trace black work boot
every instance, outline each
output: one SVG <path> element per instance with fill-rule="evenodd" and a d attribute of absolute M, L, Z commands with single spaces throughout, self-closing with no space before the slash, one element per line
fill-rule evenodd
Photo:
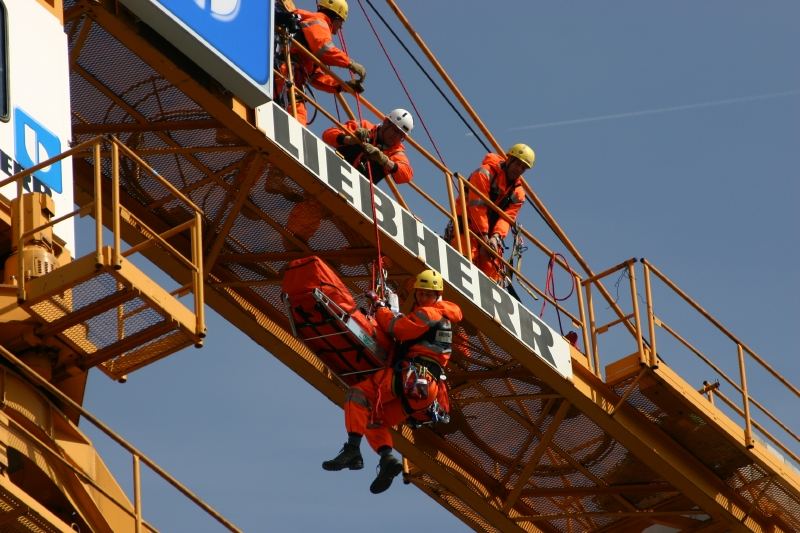
<path fill-rule="evenodd" d="M 348 443 L 345 443 L 340 452 L 335 458 L 322 462 L 322 469 L 329 471 L 338 471 L 347 468 L 351 470 L 359 470 L 363 468 L 363 459 L 359 447 Z"/>
<path fill-rule="evenodd" d="M 370 492 L 374 494 L 378 494 L 387 490 L 391 485 L 394 478 L 401 473 L 403 468 L 401 462 L 392 454 L 381 455 L 379 463 L 379 470 L 377 476 L 370 486 Z"/>

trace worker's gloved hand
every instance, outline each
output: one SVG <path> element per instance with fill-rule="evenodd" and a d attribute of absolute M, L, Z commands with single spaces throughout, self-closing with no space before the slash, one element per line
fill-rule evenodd
<path fill-rule="evenodd" d="M 490 253 L 489 248 L 496 249 L 493 242 L 493 239 L 488 237 L 487 235 L 483 235 L 483 241 L 485 242 L 480 243 L 479 250 L 479 256 L 485 259 L 493 258 L 494 256 Z"/>
<path fill-rule="evenodd" d="M 355 130 L 354 134 L 361 142 L 365 143 L 369 142 L 370 136 L 370 132 L 368 129 L 359 127 Z"/>
<path fill-rule="evenodd" d="M 372 153 L 368 154 L 369 159 L 376 163 L 382 167 L 385 167 L 390 164 L 390 159 L 383 151 L 377 150 L 377 152 Z"/>
<path fill-rule="evenodd" d="M 356 145 L 360 144 L 359 139 L 353 134 L 342 135 L 342 143 L 340 144 L 347 145 Z"/>
<path fill-rule="evenodd" d="M 386 300 L 380 298 L 380 296 L 374 291 L 370 290 L 365 293 L 366 298 L 372 303 L 374 307 L 378 308 L 379 307 L 388 307 Z"/>
<path fill-rule="evenodd" d="M 495 233 L 489 240 L 489 245 L 495 250 L 502 255 L 503 246 L 502 239 L 499 235 Z"/>
<path fill-rule="evenodd" d="M 348 69 L 359 77 L 361 82 L 365 79 L 366 75 L 366 70 L 364 66 L 356 62 L 351 60 L 350 64 L 348 65 Z"/>
<path fill-rule="evenodd" d="M 349 88 L 357 94 L 363 93 L 365 89 L 364 90 L 363 84 L 361 79 L 354 79 L 352 80 L 348 80 L 343 83 L 349 87 Z"/>
<path fill-rule="evenodd" d="M 362 146 L 362 150 L 367 157 L 371 159 L 374 157 L 374 154 L 381 153 L 380 149 L 370 143 L 364 143 Z"/>

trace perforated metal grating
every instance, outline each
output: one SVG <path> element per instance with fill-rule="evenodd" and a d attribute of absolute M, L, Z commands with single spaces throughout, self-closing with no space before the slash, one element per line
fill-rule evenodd
<path fill-rule="evenodd" d="M 31 311 L 44 322 L 51 324 L 70 319 L 71 315 L 84 310 L 92 310 L 103 301 L 113 302 L 113 307 L 87 317 L 83 322 L 64 328 L 62 334 L 84 354 L 91 354 L 106 348 L 130 336 L 164 323 L 166 318 L 147 304 L 121 280 L 109 273 L 100 274 L 72 287 L 66 299 L 59 294 L 30 306 Z"/>
<path fill-rule="evenodd" d="M 639 381 L 628 398 L 627 403 L 641 412 L 645 412 L 663 431 L 695 455 L 702 463 L 712 471 L 744 501 L 748 502 L 752 512 L 761 514 L 763 519 L 779 523 L 788 531 L 800 531 L 800 502 L 795 494 L 780 480 L 769 475 L 736 447 L 728 438 L 709 424 L 701 414 L 690 409 L 654 376 L 647 376 Z M 633 376 L 614 385 L 616 392 L 622 394 L 634 380 Z"/>
<path fill-rule="evenodd" d="M 56 335 L 74 349 L 81 357 L 80 364 L 87 368 L 98 365 L 111 377 L 116 378 L 197 342 L 190 329 L 177 323 L 174 319 L 141 294 L 134 281 L 125 278 L 122 270 L 95 271 L 91 277 L 75 283 L 67 277 L 61 277 L 62 287 L 52 287 L 43 295 L 34 294 L 23 305 L 43 323 L 39 332 Z"/>
<path fill-rule="evenodd" d="M 8 490 L 4 486 L 0 486 L 0 530 L 4 533 L 61 533 L 71 530 L 62 522 L 56 524 L 46 519 Z"/>

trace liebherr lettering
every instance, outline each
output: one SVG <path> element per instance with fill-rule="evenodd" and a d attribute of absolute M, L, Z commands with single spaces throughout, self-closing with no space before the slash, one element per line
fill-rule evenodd
<path fill-rule="evenodd" d="M 506 330 L 531 349 L 533 353 L 552 366 L 563 376 L 571 378 L 571 358 L 568 344 L 563 338 L 485 275 L 474 265 L 380 189 L 374 187 L 374 199 L 377 223 L 383 232 L 415 256 L 421 258 L 429 267 L 438 270 L 452 286 L 477 305 Z M 259 109 L 259 127 L 288 153 L 362 214 L 367 220 L 372 221 L 372 194 L 369 181 L 320 139 L 304 128 L 279 107 L 269 103 Z"/>

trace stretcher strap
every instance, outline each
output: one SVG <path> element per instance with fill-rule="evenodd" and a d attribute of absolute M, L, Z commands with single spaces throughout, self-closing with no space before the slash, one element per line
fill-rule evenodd
<path fill-rule="evenodd" d="M 364 346 L 353 339 L 349 332 L 340 329 L 340 322 L 320 306 L 317 306 L 323 321 L 312 321 L 312 314 L 297 305 L 293 310 L 295 315 L 304 321 L 297 325 L 298 332 L 305 341 L 318 341 L 327 347 L 327 349 L 321 348 L 321 352 L 334 353 L 351 372 L 359 369 L 344 357 L 344 353 L 356 352 L 355 363 L 366 358 Z M 341 340 L 349 345 L 344 347 L 333 344 L 330 339 L 335 336 L 342 336 Z M 314 335 L 305 335 L 303 330 L 311 330 Z M 327 331 L 322 329 L 327 327 Z"/>

